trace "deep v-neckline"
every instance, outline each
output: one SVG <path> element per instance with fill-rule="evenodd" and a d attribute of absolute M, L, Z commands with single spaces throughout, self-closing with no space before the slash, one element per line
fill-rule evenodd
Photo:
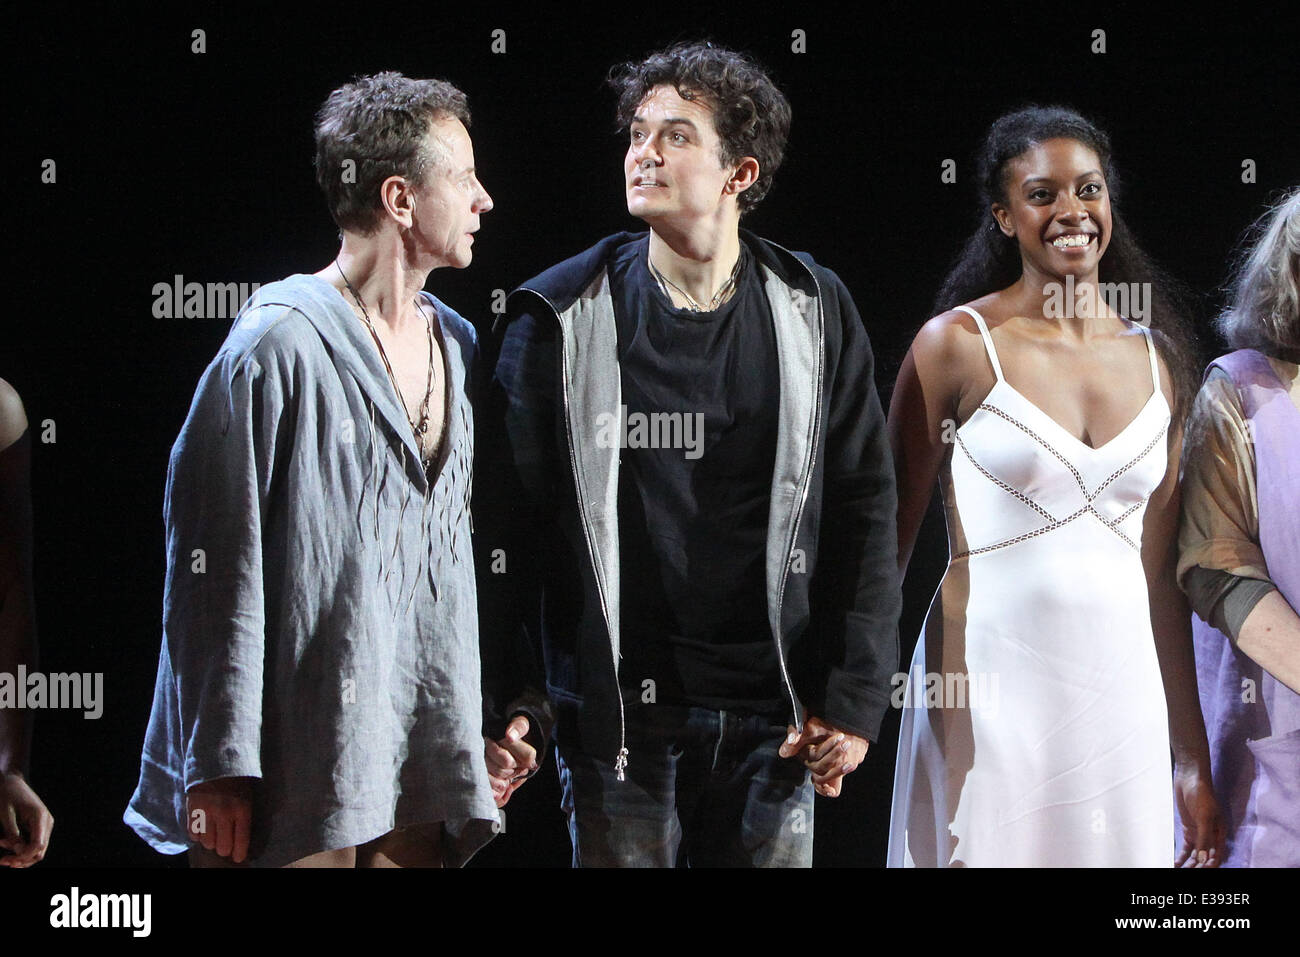
<path fill-rule="evenodd" d="M 980 404 L 981 408 L 989 404 L 989 398 L 999 386 L 1003 386 L 1017 397 L 1058 432 L 1079 447 L 1091 453 L 1099 453 L 1107 449 L 1125 436 L 1145 415 L 1158 398 L 1164 400 L 1163 391 L 1156 387 L 1144 405 L 1126 425 L 1110 439 L 1098 446 L 1091 446 L 1075 435 L 1034 402 L 1013 386 L 1004 378 L 999 378 Z"/>
<path fill-rule="evenodd" d="M 1168 414 L 1169 408 L 1161 389 L 1156 354 L 1149 330 L 1143 329 L 1151 371 L 1152 392 L 1146 403 L 1119 432 L 1106 442 L 1098 446 L 1089 445 L 1056 420 L 1037 404 L 1022 393 L 1005 378 L 990 332 L 982 315 L 971 306 L 961 305 L 954 308 L 971 316 L 975 321 L 996 379 L 995 383 L 981 402 L 979 407 L 999 408 L 989 404 L 989 398 L 999 386 L 1004 386 L 1060 434 L 1064 436 L 1077 447 L 1093 454 L 1101 453 L 1123 438 L 1143 417 L 1159 396 Z M 969 422 L 969 417 L 959 430 Z"/>

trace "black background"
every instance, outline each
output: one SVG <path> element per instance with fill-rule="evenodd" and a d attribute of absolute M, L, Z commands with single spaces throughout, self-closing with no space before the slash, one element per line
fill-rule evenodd
<path fill-rule="evenodd" d="M 200 374 L 229 330 L 229 320 L 154 319 L 152 287 L 157 281 L 266 282 L 326 265 L 338 241 L 312 174 L 312 113 L 329 92 L 355 75 L 386 69 L 449 79 L 469 94 L 479 175 L 494 199 L 467 270 L 434 272 L 428 287 L 488 333 L 492 296 L 616 230 L 639 227 L 625 212 L 612 94 L 602 84 L 608 66 L 680 39 L 706 38 L 753 53 L 768 67 L 793 104 L 794 124 L 786 161 L 769 196 L 743 224 L 838 271 L 856 299 L 878 353 L 878 385 L 886 403 L 899 361 L 975 216 L 970 159 L 988 123 L 1004 110 L 1030 102 L 1071 104 L 1110 131 L 1127 188 L 1124 214 L 1145 249 L 1200 294 L 1205 357 L 1217 354 L 1208 325 L 1239 234 L 1283 188 L 1300 182 L 1294 36 L 1284 25 L 1241 7 L 1211 17 L 1139 18 L 1131 7 L 973 5 L 962 12 L 865 8 L 843 13 L 807 4 L 664 7 L 640 2 L 581 17 L 553 3 L 521 11 L 463 4 L 315 8 L 306 15 L 208 10 L 85 14 L 56 6 L 11 23 L 6 160 L 19 209 L 10 209 L 9 320 L 0 344 L 0 373 L 22 393 L 33 428 L 37 594 L 43 672 L 104 672 L 105 708 L 98 722 L 67 711 L 38 714 L 32 780 L 58 821 L 45 867 L 181 866 L 149 849 L 120 820 L 135 783 L 159 650 L 163 574 L 162 497 L 167 458 Z M 898 718 L 892 713 L 878 743 L 837 802 L 817 799 L 817 864 L 883 865 Z M 510 804 L 507 830 L 471 866 L 566 865 L 570 852 L 551 765 Z M 901 639 L 906 660 L 947 554 L 941 528 L 931 517 L 909 576 Z M 945 158 L 958 161 L 956 185 L 939 180 Z M 1257 161 L 1258 183 L 1241 183 L 1242 160 Z M 1106 30 L 1107 53 L 1089 52 L 1095 28 Z M 46 157 L 57 162 L 57 183 L 39 182 Z M 491 53 L 492 30 L 506 30 L 506 54 Z M 807 53 L 790 52 L 794 29 L 806 30 Z M 206 30 L 206 53 L 190 52 L 195 28 Z M 55 422 L 57 442 L 39 442 L 44 421 Z"/>

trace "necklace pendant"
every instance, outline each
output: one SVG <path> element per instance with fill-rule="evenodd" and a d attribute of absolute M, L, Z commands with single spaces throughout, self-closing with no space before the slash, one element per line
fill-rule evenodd
<path fill-rule="evenodd" d="M 416 428 L 416 433 L 422 436 L 426 434 L 428 426 L 427 422 L 422 421 Z"/>

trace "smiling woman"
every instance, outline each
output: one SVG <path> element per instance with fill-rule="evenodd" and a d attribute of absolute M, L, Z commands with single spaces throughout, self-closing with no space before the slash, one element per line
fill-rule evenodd
<path fill-rule="evenodd" d="M 1182 289 L 1137 245 L 1121 211 L 1124 190 L 1108 134 L 1072 110 L 1058 107 L 1031 107 L 1005 115 L 993 124 L 977 157 L 977 185 L 976 226 L 954 261 L 934 301 L 934 314 L 1012 285 L 1023 276 L 1022 246 L 1014 229 L 1008 230 L 993 209 L 998 204 L 1009 214 L 1013 198 L 1022 198 L 1021 211 L 1040 210 L 1050 224 L 1052 185 L 1023 170 L 1033 157 L 1042 160 L 1068 152 L 1078 163 L 1077 197 L 1082 209 L 1095 210 L 1104 205 L 1107 221 L 1063 219 L 1047 239 L 1059 250 L 1083 241 L 1082 259 L 1097 270 L 1097 288 L 1143 289 L 1148 298 L 1151 328 L 1161 333 L 1154 341 L 1174 380 L 1175 421 L 1182 421 L 1199 383 L 1199 367 L 1194 357 L 1196 338 Z M 1014 183 L 1009 182 L 1017 165 L 1023 176 Z M 1063 281 L 1078 273 L 1077 269 L 1066 269 Z"/>
<path fill-rule="evenodd" d="M 889 415 L 899 494 L 900 565 L 906 564 L 937 479 L 944 497 L 951 558 L 908 671 L 912 674 L 997 675 L 997 701 L 951 707 L 903 707 L 888 861 L 892 866 L 1162 866 L 1175 860 L 1172 796 L 1176 795 L 1188 838 L 1179 859 L 1211 864 L 1222 844 L 1194 678 L 1189 632 L 1172 562 L 1177 516 L 1181 410 L 1189 392 L 1180 315 L 1161 277 L 1129 236 L 1116 207 L 1116 176 L 1106 135 L 1069 110 L 1032 108 L 1001 117 L 990 130 L 980 162 L 981 221 L 942 288 L 938 315 L 920 330 L 901 369 Z M 1156 331 L 1130 322 L 1096 291 L 1104 280 L 1151 287 Z"/>

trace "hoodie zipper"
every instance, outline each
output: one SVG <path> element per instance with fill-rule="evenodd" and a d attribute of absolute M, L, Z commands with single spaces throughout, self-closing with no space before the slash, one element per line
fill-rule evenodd
<path fill-rule="evenodd" d="M 566 436 L 568 443 L 571 468 L 574 478 L 583 530 L 594 575 L 596 571 L 595 549 L 590 530 L 585 491 L 577 461 L 575 442 L 570 419 L 570 384 L 567 353 L 561 340 L 561 363 Z M 618 702 L 620 730 L 620 748 L 615 760 L 614 765 L 618 781 L 624 781 L 630 755 L 626 746 L 626 727 L 624 703 L 618 678 L 618 669 L 611 642 L 611 663 L 613 671 L 615 697 Z M 597 588 L 600 593 L 602 614 L 606 622 L 608 634 L 613 635 L 613 625 L 609 611 L 605 587 L 601 576 L 597 575 Z M 547 297 L 529 287 L 520 287 L 521 291 L 526 291 L 538 297 L 553 311 L 559 324 L 560 312 Z"/>
<path fill-rule="evenodd" d="M 821 419 L 824 365 L 824 309 L 819 327 L 816 355 L 817 369 L 814 416 L 809 454 L 801 482 L 801 488 L 792 531 L 785 553 L 784 567 L 777 602 L 776 631 L 774 635 L 782 674 L 791 702 L 797 730 L 803 733 L 804 723 L 800 717 L 798 703 L 788 671 L 781 639 L 781 626 L 784 598 L 799 529 L 811 483 L 811 475 L 815 464 Z M 822 296 L 819 282 L 811 270 L 804 267 L 814 284 L 816 299 L 821 310 Z M 769 240 L 764 240 L 789 255 L 803 266 L 789 250 Z"/>
<path fill-rule="evenodd" d="M 821 420 L 824 373 L 824 309 L 823 321 L 819 327 L 816 353 L 817 369 L 814 416 L 809 454 L 800 483 L 800 492 L 791 534 L 786 547 L 784 566 L 777 601 L 776 630 L 774 634 L 783 681 L 790 699 L 797 729 L 802 733 L 804 724 L 799 714 L 799 706 L 787 666 L 780 631 L 785 592 L 789 577 L 793 551 L 810 489 L 812 472 L 815 464 Z M 566 432 L 584 534 L 595 572 L 595 552 L 590 531 L 584 490 L 577 463 L 576 452 L 569 414 L 570 408 L 569 398 L 570 386 L 567 354 L 561 342 L 561 359 Z M 618 781 L 624 781 L 629 754 L 626 745 L 626 726 L 624 705 L 618 679 L 617 666 L 611 646 L 611 663 L 613 668 L 615 692 L 619 707 L 620 748 L 614 763 Z M 613 631 L 603 584 L 598 576 L 597 586 L 601 594 L 602 611 L 610 635 Z M 559 311 L 546 296 L 528 287 L 519 287 L 544 301 L 559 321 Z M 820 283 L 812 270 L 804 266 L 805 271 L 813 282 L 820 310 L 822 302 Z M 764 241 L 785 252 L 803 266 L 789 250 L 769 240 Z"/>

